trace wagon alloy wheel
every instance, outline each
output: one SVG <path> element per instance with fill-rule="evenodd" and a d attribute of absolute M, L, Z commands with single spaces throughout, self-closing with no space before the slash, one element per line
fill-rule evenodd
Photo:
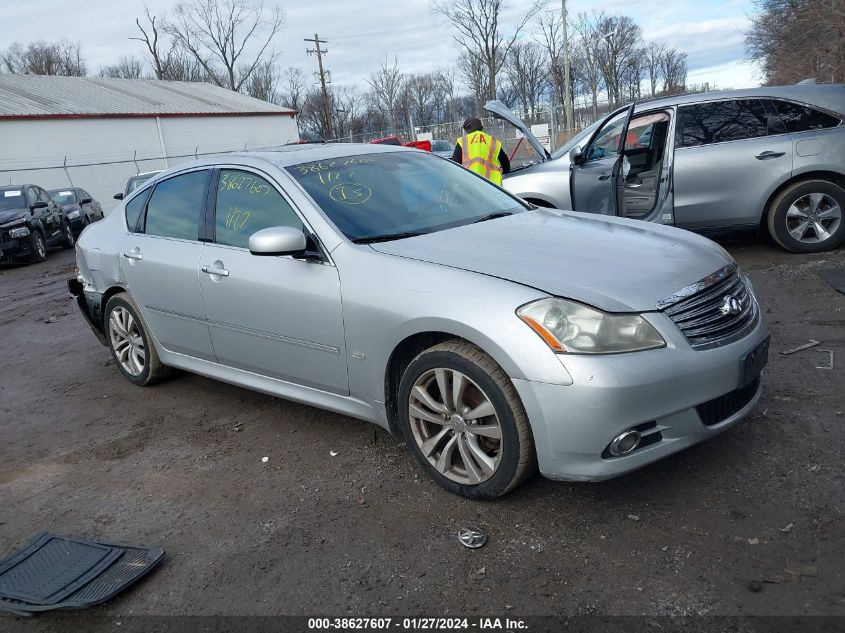
<path fill-rule="evenodd" d="M 436 470 L 452 481 L 462 484 L 480 484 L 490 479 L 496 472 L 502 457 L 502 427 L 494 406 L 486 393 L 465 374 L 450 368 L 436 368 L 423 373 L 415 382 L 409 395 L 409 417 L 414 438 L 423 455 Z"/>
<path fill-rule="evenodd" d="M 827 240 L 836 232 L 842 220 L 842 209 L 834 198 L 824 193 L 809 193 L 798 198 L 788 209 L 786 215 L 787 228 L 791 236 L 802 243 L 819 243 Z"/>
<path fill-rule="evenodd" d="M 109 316 L 109 333 L 113 350 L 116 358 L 126 372 L 133 376 L 139 376 L 143 373 L 146 362 L 146 351 L 143 338 L 136 322 L 131 313 L 123 307 L 117 306 L 111 312 Z"/>

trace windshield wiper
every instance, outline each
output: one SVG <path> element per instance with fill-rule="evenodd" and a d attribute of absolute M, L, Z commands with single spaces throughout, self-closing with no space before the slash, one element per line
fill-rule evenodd
<path fill-rule="evenodd" d="M 473 221 L 472 223 L 478 223 L 499 218 L 508 216 L 513 215 L 513 212 L 507 211 L 502 211 L 489 214 L 481 217 Z"/>
<path fill-rule="evenodd" d="M 353 239 L 352 242 L 358 244 L 367 244 L 414 237 L 425 234 L 425 232 L 417 231 L 419 232 L 402 232 L 398 233 L 369 236 L 365 236 Z"/>

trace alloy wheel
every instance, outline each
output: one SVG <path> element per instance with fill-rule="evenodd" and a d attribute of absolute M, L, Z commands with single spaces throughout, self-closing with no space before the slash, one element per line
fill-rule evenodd
<path fill-rule="evenodd" d="M 35 246 L 37 254 L 40 260 L 46 258 L 46 247 L 43 238 L 40 233 L 36 233 L 35 242 Z"/>
<path fill-rule="evenodd" d="M 481 484 L 494 475 L 502 457 L 502 427 L 494 406 L 485 392 L 466 375 L 456 370 L 447 368 L 437 368 L 426 371 L 415 382 L 409 395 L 409 412 L 410 426 L 415 440 L 424 457 L 445 477 L 460 484 Z"/>
<path fill-rule="evenodd" d="M 800 197 L 787 209 L 786 220 L 787 229 L 792 237 L 803 243 L 818 243 L 826 241 L 836 232 L 842 220 L 842 212 L 841 208 L 835 199 L 827 194 L 819 193 L 810 193 Z"/>
<path fill-rule="evenodd" d="M 133 376 L 140 376 L 144 371 L 146 360 L 146 352 L 143 338 L 136 321 L 130 312 L 125 307 L 117 306 L 111 312 L 109 318 L 109 332 L 112 348 L 119 363 L 126 372 Z"/>

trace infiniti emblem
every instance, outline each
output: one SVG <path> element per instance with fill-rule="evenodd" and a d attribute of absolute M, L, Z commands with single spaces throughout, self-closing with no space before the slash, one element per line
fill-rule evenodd
<path fill-rule="evenodd" d="M 721 313 L 726 316 L 729 315 L 736 315 L 740 314 L 742 310 L 742 306 L 738 298 L 732 295 L 728 295 L 724 297 L 723 302 L 719 309 Z"/>

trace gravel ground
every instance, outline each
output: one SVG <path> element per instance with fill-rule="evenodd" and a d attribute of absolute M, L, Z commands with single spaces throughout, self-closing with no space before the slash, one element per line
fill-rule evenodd
<path fill-rule="evenodd" d="M 0 374 L 0 554 L 13 551 L 39 531 L 165 547 L 166 561 L 143 583 L 92 612 L 99 615 L 452 614 L 812 614 L 845 615 L 843 432 L 845 421 L 845 299 L 816 275 L 819 268 L 845 265 L 845 250 L 813 256 L 789 255 L 760 239 L 724 243 L 755 282 L 774 338 L 762 401 L 746 421 L 713 440 L 622 478 L 595 484 L 556 483 L 537 477 L 497 503 L 471 502 L 444 492 L 424 475 L 398 440 L 368 424 L 185 373 L 147 390 L 135 387 L 119 375 L 106 348 L 100 347 L 70 303 L 64 283 L 74 270 L 72 252 L 53 251 L 45 264 L 0 268 L 0 329 L 5 359 Z M 454 535 L 468 523 L 488 530 L 489 544 L 474 552 L 461 547 Z M 812 339 L 823 342 L 819 348 L 787 356 L 777 353 Z M 816 369 L 826 358 L 818 349 L 835 350 L 834 370 Z"/>

